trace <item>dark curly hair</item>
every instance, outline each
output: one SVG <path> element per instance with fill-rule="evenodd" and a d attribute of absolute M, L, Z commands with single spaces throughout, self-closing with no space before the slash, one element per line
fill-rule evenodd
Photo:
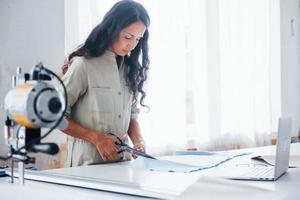
<path fill-rule="evenodd" d="M 129 66 L 128 72 L 126 78 L 127 83 L 134 96 L 134 100 L 137 101 L 137 97 L 139 93 L 141 94 L 140 101 L 140 105 L 148 107 L 143 103 L 147 93 L 142 89 L 147 78 L 149 68 L 148 45 L 148 38 L 149 36 L 148 27 L 150 23 L 150 18 L 145 8 L 140 4 L 131 0 L 123 0 L 116 3 L 105 15 L 101 23 L 96 26 L 91 32 L 85 42 L 76 50 L 69 55 L 68 60 L 70 61 L 77 56 L 82 56 L 88 59 L 101 56 L 118 38 L 121 30 L 133 23 L 141 21 L 146 27 L 144 34 L 135 48 L 131 51 L 130 55 L 126 55 L 124 58 L 124 63 Z M 63 68 L 63 74 L 66 72 L 67 68 Z M 141 64 L 139 60 L 141 54 Z"/>

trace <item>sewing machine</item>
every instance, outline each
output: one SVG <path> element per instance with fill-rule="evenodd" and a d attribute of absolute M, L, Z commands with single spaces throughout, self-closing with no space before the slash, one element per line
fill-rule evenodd
<path fill-rule="evenodd" d="M 67 127 L 67 122 L 64 118 L 64 114 L 66 109 L 67 100 L 65 87 L 57 75 L 50 70 L 44 67 L 42 63 L 35 66 L 31 74 L 27 73 L 22 74 L 21 68 L 17 68 L 17 74 L 12 77 L 12 89 L 6 94 L 4 106 L 7 116 L 4 128 L 4 133 L 5 143 L 10 146 L 8 157 L 1 158 L 5 160 L 11 159 L 11 183 L 14 183 L 14 162 L 18 160 L 19 177 L 20 183 L 24 184 L 24 164 L 35 163 L 35 158 L 27 155 L 28 152 L 39 152 L 53 155 L 60 151 L 56 143 L 41 143 L 41 140 L 51 133 L 56 128 L 62 129 Z M 60 83 L 63 87 L 65 95 L 63 97 L 58 90 L 51 82 L 53 75 Z M 42 137 L 41 133 L 41 128 L 47 128 L 49 129 Z"/>

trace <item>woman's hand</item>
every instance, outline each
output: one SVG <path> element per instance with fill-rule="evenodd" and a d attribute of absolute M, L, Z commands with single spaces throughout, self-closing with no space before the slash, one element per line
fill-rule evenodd
<path fill-rule="evenodd" d="M 117 138 L 116 137 L 111 135 L 97 134 L 97 135 L 94 142 L 93 140 L 93 142 L 97 149 L 103 161 L 108 161 L 117 160 L 118 158 L 117 148 L 115 144 L 115 143 L 117 140 Z"/>
<path fill-rule="evenodd" d="M 116 136 L 112 135 L 106 135 L 97 133 L 97 135 L 94 144 L 96 147 L 103 161 L 110 161 L 117 160 L 118 158 L 118 149 L 115 143 L 117 140 Z M 125 141 L 127 137 L 127 135 L 125 134 L 123 134 L 118 137 L 123 141 Z"/>
<path fill-rule="evenodd" d="M 140 143 L 135 143 L 133 146 L 133 148 L 137 150 L 138 151 L 145 153 L 146 152 L 144 143 L 142 142 L 138 142 Z M 133 154 L 132 157 L 135 159 L 138 157 Z"/>

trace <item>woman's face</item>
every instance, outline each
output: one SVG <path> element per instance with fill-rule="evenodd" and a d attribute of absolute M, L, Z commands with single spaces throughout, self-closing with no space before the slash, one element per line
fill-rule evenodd
<path fill-rule="evenodd" d="M 121 31 L 119 36 L 109 49 L 111 51 L 115 53 L 116 55 L 123 56 L 127 55 L 135 48 L 139 41 L 143 36 L 146 29 L 145 25 L 141 22 L 136 22 L 126 27 Z"/>

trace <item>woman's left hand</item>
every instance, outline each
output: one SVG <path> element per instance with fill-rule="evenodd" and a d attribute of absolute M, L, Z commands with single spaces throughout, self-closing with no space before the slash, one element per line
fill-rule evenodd
<path fill-rule="evenodd" d="M 135 143 L 133 147 L 135 149 L 138 151 L 145 153 L 145 148 L 143 144 L 141 143 Z M 132 157 L 135 159 L 138 157 L 133 154 Z"/>

